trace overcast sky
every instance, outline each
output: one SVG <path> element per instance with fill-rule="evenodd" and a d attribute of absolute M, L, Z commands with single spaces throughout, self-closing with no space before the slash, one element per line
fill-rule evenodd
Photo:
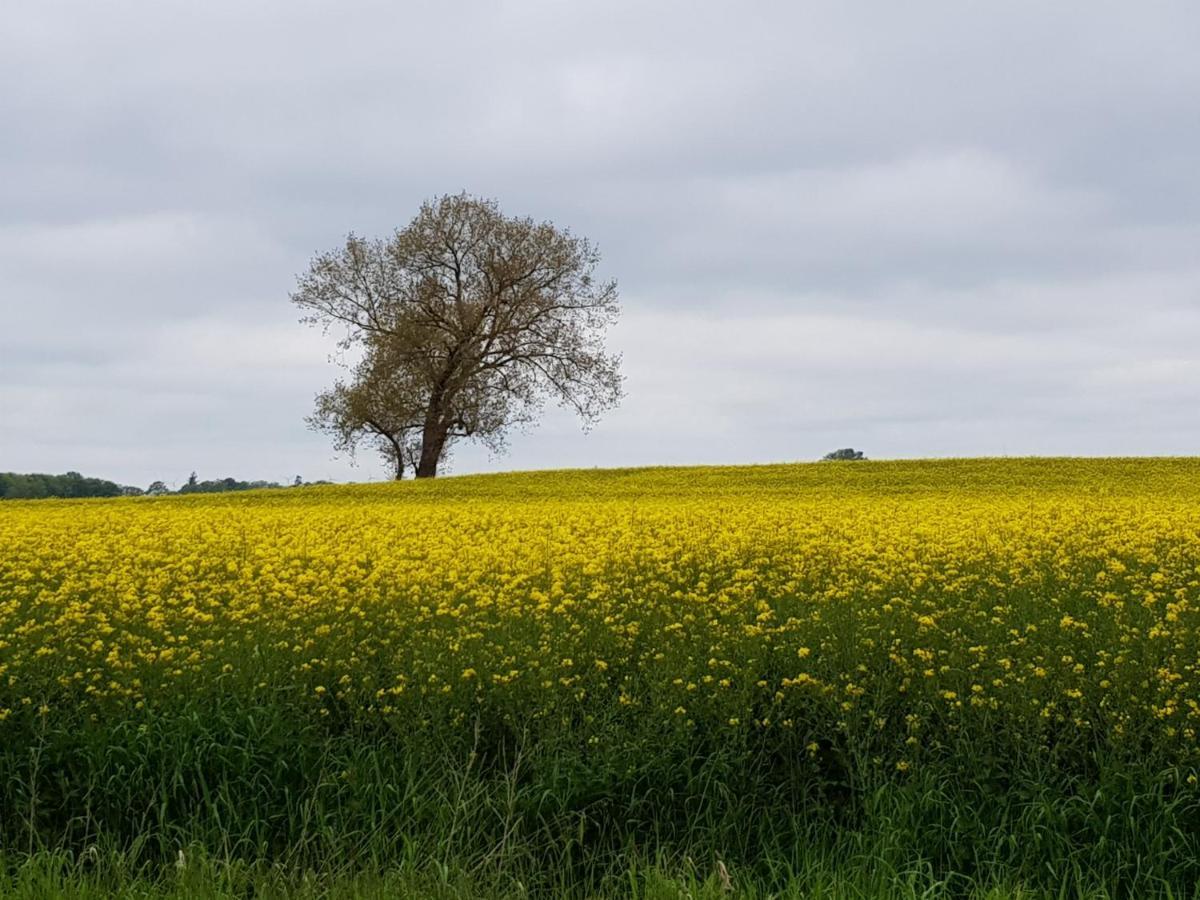
<path fill-rule="evenodd" d="M 328 339 L 300 324 L 287 295 L 314 253 L 335 247 L 350 230 L 374 237 L 408 223 L 422 199 L 463 190 L 497 199 L 506 212 L 555 221 L 599 244 L 603 274 L 619 280 L 624 313 L 609 343 L 623 354 L 628 399 L 587 435 L 566 413 L 553 411 L 497 460 L 482 450 L 459 449 L 451 471 L 812 459 L 835 447 L 856 446 L 872 457 L 1026 454 L 1197 454 L 1200 443 L 1200 6 L 1194 2 L 810 3 L 622 2 L 65 2 L 14 0 L 0 28 L 0 471 L 80 471 L 132 484 L 214 477 L 365 480 L 385 471 L 369 453 L 353 467 L 303 424 L 314 394 L 335 378 Z"/>

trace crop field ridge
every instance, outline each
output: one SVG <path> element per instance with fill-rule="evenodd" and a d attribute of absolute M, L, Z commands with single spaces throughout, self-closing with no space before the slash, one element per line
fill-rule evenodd
<path fill-rule="evenodd" d="M 759 897 L 1200 898 L 1200 458 L 1061 459 L 910 461 L 538 472 L 204 495 L 0 504 L 0 896 Z"/>

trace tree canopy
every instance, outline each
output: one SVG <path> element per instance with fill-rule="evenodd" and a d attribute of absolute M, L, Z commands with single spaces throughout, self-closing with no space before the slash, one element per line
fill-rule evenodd
<path fill-rule="evenodd" d="M 595 278 L 599 255 L 590 242 L 550 223 L 504 216 L 495 202 L 460 193 L 424 203 L 410 224 L 386 239 L 367 240 L 351 234 L 341 248 L 316 256 L 291 297 L 309 323 L 342 331 L 339 347 L 359 354 L 347 377 L 319 395 L 309 424 L 332 435 L 336 449 L 351 452 L 365 440 L 384 454 L 397 478 L 410 468 L 419 477 L 432 477 L 456 440 L 473 439 L 500 450 L 510 429 L 534 421 L 548 399 L 571 407 L 588 426 L 621 399 L 620 359 L 605 349 L 605 332 L 619 314 L 616 283 Z"/>

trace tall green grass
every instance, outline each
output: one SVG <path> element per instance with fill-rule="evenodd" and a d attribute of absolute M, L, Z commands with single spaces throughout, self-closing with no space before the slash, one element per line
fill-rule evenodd
<path fill-rule="evenodd" d="M 718 896 L 735 890 L 748 896 L 911 897 L 1195 897 L 1200 873 L 1200 802 L 1176 772 L 1096 753 L 1085 768 L 1035 754 L 988 758 L 964 743 L 906 780 L 883 779 L 830 758 L 807 768 L 794 766 L 764 743 L 732 748 L 718 740 L 654 745 L 655 735 L 632 728 L 612 735 L 608 750 L 475 729 L 468 740 L 421 744 L 380 728 L 319 726 L 279 707 L 247 708 L 235 702 L 193 698 L 175 714 L 43 732 L 1 747 L 4 863 L 15 896 L 104 896 L 105 891 L 149 896 L 222 895 L 379 896 Z"/>

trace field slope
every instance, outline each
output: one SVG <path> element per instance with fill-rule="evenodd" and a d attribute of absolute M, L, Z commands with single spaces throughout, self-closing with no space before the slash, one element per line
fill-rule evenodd
<path fill-rule="evenodd" d="M 963 896 L 990 891 L 1192 897 L 1200 872 L 1200 674 L 1200 459 L 1008 459 L 550 472 L 182 497 L 0 503 L 0 866 L 12 891 L 138 889 L 169 894 L 191 877 L 238 892 L 320 893 L 348 883 L 387 895 L 648 895 L 793 892 L 795 896 Z"/>

